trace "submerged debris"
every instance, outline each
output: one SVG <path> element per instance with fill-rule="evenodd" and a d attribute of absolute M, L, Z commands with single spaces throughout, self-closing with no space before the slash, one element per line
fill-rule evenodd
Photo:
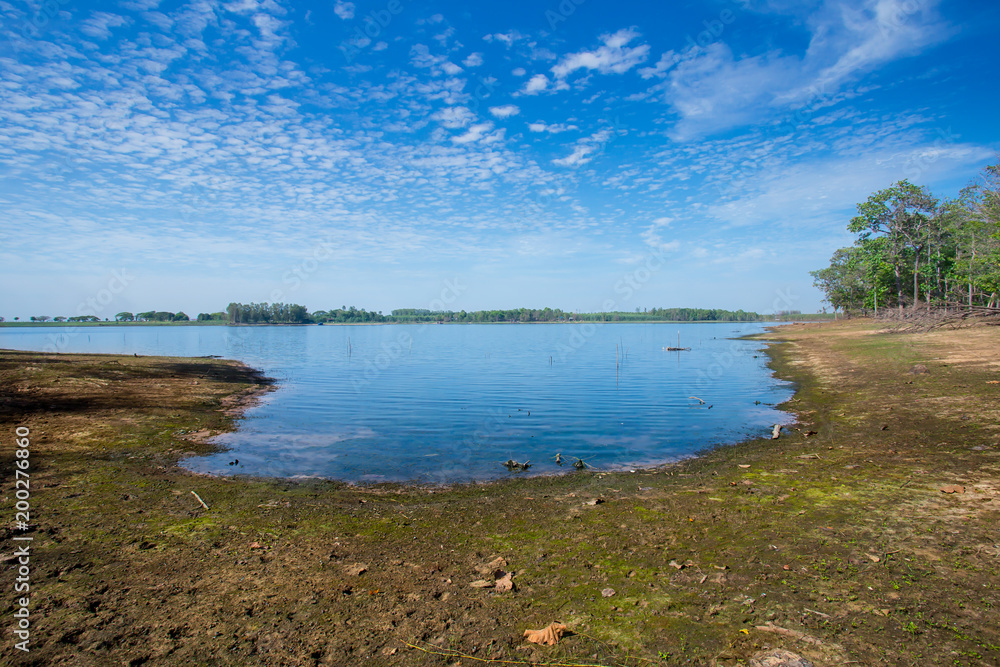
<path fill-rule="evenodd" d="M 510 458 L 508 461 L 502 464 L 510 471 L 521 471 L 529 469 L 531 466 L 530 461 L 525 461 L 524 463 L 520 463 Z"/>

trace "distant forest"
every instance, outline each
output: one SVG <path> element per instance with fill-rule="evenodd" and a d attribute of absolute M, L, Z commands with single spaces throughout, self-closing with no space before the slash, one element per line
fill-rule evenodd
<path fill-rule="evenodd" d="M 964 188 L 956 199 L 937 200 L 927 189 L 904 180 L 874 194 L 858 206 L 858 215 L 850 220 L 847 230 L 858 236 L 852 246 L 836 250 L 828 267 L 811 273 L 829 303 L 837 310 L 860 314 L 883 314 L 891 309 L 901 311 L 906 307 L 934 310 L 985 310 L 1000 307 L 1000 166 L 1000 162 L 986 168 L 980 178 Z"/>
<path fill-rule="evenodd" d="M 312 312 L 300 304 L 239 303 L 233 302 L 223 311 L 198 314 L 194 321 L 184 312 L 150 311 L 135 313 L 125 311 L 116 313 L 114 323 L 201 324 L 227 324 L 240 325 L 263 324 L 320 324 L 410 323 L 502 323 L 565 322 L 630 322 L 653 321 L 702 322 L 724 321 L 749 322 L 786 318 L 795 319 L 802 314 L 796 309 L 765 317 L 753 311 L 691 308 L 656 308 L 645 310 L 586 313 L 570 312 L 552 308 L 467 311 L 434 311 L 426 309 L 395 309 L 388 315 L 351 306 Z M 31 316 L 30 323 L 108 323 L 108 318 L 102 320 L 95 315 L 68 317 Z"/>
<path fill-rule="evenodd" d="M 480 323 L 505 323 L 592 321 L 616 322 L 621 321 L 759 321 L 763 319 L 758 313 L 738 310 L 683 308 L 656 308 L 643 311 L 627 311 L 600 313 L 574 313 L 552 308 L 468 311 L 433 311 L 425 309 L 395 309 L 388 315 L 351 306 L 328 310 L 319 310 L 311 313 L 302 305 L 255 303 L 248 304 L 230 303 L 227 309 L 227 323 L 235 324 L 298 323 L 416 323 L 439 322 Z"/>

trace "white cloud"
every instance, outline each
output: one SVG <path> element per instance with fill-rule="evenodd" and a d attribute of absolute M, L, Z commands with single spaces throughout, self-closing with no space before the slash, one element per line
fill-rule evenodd
<path fill-rule="evenodd" d="M 536 94 L 544 90 L 548 87 L 549 81 L 548 77 L 543 74 L 538 74 L 531 77 L 525 84 L 521 91 L 524 94 L 531 95 Z"/>
<path fill-rule="evenodd" d="M 516 77 L 521 77 L 525 75 L 526 74 L 526 70 L 525 69 L 521 67 L 517 67 L 511 71 L 511 74 Z"/>
<path fill-rule="evenodd" d="M 579 129 L 576 125 L 554 124 L 549 124 L 539 121 L 540 122 L 531 123 L 527 126 L 531 132 L 538 133 L 545 132 L 553 134 Z"/>
<path fill-rule="evenodd" d="M 95 12 L 92 16 L 82 22 L 80 28 L 81 32 L 93 38 L 98 39 L 105 40 L 111 37 L 111 28 L 121 27 L 127 24 L 128 20 L 124 17 L 119 15 L 102 12 Z"/>
<path fill-rule="evenodd" d="M 483 37 L 484 41 L 490 43 L 495 41 L 503 43 L 508 48 L 512 46 L 515 42 L 527 38 L 516 30 L 512 30 L 507 33 L 496 33 L 488 34 Z"/>
<path fill-rule="evenodd" d="M 908 0 L 844 0 L 823 6 L 807 17 L 806 24 L 812 34 L 808 49 L 801 55 L 790 55 L 776 49 L 751 56 L 736 56 L 725 43 L 717 42 L 702 48 L 691 47 L 683 54 L 683 59 L 671 66 L 677 56 L 666 52 L 656 67 L 639 70 L 643 78 L 666 77 L 651 90 L 663 93 L 665 100 L 680 117 L 670 136 L 681 141 L 774 117 L 776 111 L 790 116 L 802 106 L 820 107 L 835 101 L 848 83 L 879 65 L 915 54 L 949 36 L 953 32 L 934 12 L 935 0 L 918 3 Z"/>
<path fill-rule="evenodd" d="M 521 110 L 515 105 L 510 104 L 494 107 L 490 107 L 489 110 L 492 115 L 500 119 L 505 119 L 518 114 Z"/>
<path fill-rule="evenodd" d="M 334 7 L 335 14 L 343 20 L 349 20 L 354 18 L 355 14 L 355 7 L 354 3 L 341 0 L 336 0 Z"/>
<path fill-rule="evenodd" d="M 572 167 L 585 164 L 593 158 L 589 156 L 596 150 L 594 147 L 586 145 L 577 145 L 574 149 L 572 153 L 564 158 L 553 159 L 551 163 L 561 166 Z"/>
<path fill-rule="evenodd" d="M 681 60 L 681 56 L 671 50 L 662 54 L 657 64 L 653 67 L 642 68 L 638 70 L 639 75 L 644 79 L 656 77 L 661 78 Z"/>
<path fill-rule="evenodd" d="M 467 107 L 445 107 L 431 116 L 432 119 L 437 121 L 444 127 L 451 129 L 455 129 L 468 126 L 476 117 Z"/>
<path fill-rule="evenodd" d="M 493 128 L 493 122 L 485 122 L 487 123 L 476 124 L 471 126 L 466 133 L 451 138 L 451 141 L 456 144 L 466 144 L 476 142 L 484 139 Z"/>
<path fill-rule="evenodd" d="M 644 44 L 634 47 L 626 46 L 640 35 L 633 28 L 619 30 L 615 33 L 601 36 L 604 45 L 593 51 L 582 51 L 564 56 L 551 70 L 556 78 L 562 79 L 579 69 L 595 70 L 603 74 L 621 74 L 645 61 L 648 56 L 649 46 Z"/>
<path fill-rule="evenodd" d="M 443 73 L 449 76 L 453 76 L 463 71 L 462 68 L 452 63 L 444 56 L 431 54 L 429 48 L 423 44 L 415 44 L 410 51 L 411 61 L 416 67 L 431 69 L 432 72 L 439 75 Z"/>
<path fill-rule="evenodd" d="M 484 61 L 481 53 L 476 52 L 471 54 L 465 58 L 462 62 L 466 67 L 477 67 L 482 65 Z"/>

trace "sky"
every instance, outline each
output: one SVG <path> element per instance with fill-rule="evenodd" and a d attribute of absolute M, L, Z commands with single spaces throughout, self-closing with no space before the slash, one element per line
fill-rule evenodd
<path fill-rule="evenodd" d="M 353 305 L 386 312 L 402 307 L 461 310 L 524 307 L 590 311 L 682 306 L 814 313 L 824 305 L 808 274 L 853 238 L 844 230 L 858 203 L 904 177 L 948 198 L 998 159 L 1000 4 L 985 0 L 733 0 L 659 3 L 594 0 L 476 3 L 412 0 L 238 1 L 0 2 L 0 317 L 95 314 L 103 319 L 121 311 L 219 312 L 231 301 L 300 303 L 314 310 Z"/>

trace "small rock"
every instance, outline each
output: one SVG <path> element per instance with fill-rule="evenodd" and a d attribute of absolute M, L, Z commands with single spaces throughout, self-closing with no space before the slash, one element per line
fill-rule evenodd
<path fill-rule="evenodd" d="M 806 659 L 790 651 L 782 649 L 774 649 L 766 651 L 762 651 L 754 655 L 750 660 L 750 667 L 813 667 L 813 663 Z"/>
<path fill-rule="evenodd" d="M 513 573 L 509 572 L 502 577 L 496 580 L 495 585 L 495 590 L 498 592 L 509 592 L 514 590 L 515 586 L 512 580 Z"/>
<path fill-rule="evenodd" d="M 924 374 L 928 372 L 928 370 L 926 366 L 922 364 L 916 364 L 909 369 L 908 374 Z"/>
<path fill-rule="evenodd" d="M 502 557 L 498 557 L 488 563 L 475 568 L 476 572 L 484 576 L 495 575 L 496 572 L 504 570 L 507 566 L 507 561 Z"/>
<path fill-rule="evenodd" d="M 347 567 L 346 572 L 349 576 L 359 576 L 365 573 L 368 569 L 366 565 L 359 563 L 357 563 Z"/>
<path fill-rule="evenodd" d="M 956 493 L 961 494 L 965 493 L 965 487 L 960 485 L 947 485 L 949 486 L 941 487 L 940 491 L 947 494 L 951 494 Z"/>
<path fill-rule="evenodd" d="M 606 588 L 601 591 L 602 597 L 608 598 L 613 596 L 616 594 L 615 590 L 609 587 L 610 588 Z"/>
<path fill-rule="evenodd" d="M 477 588 L 489 588 L 495 586 L 495 582 L 491 582 L 486 580 L 477 580 L 470 583 L 470 587 Z"/>
<path fill-rule="evenodd" d="M 585 505 L 591 506 L 595 506 L 604 502 L 604 500 L 600 498 L 594 498 L 585 502 Z"/>

